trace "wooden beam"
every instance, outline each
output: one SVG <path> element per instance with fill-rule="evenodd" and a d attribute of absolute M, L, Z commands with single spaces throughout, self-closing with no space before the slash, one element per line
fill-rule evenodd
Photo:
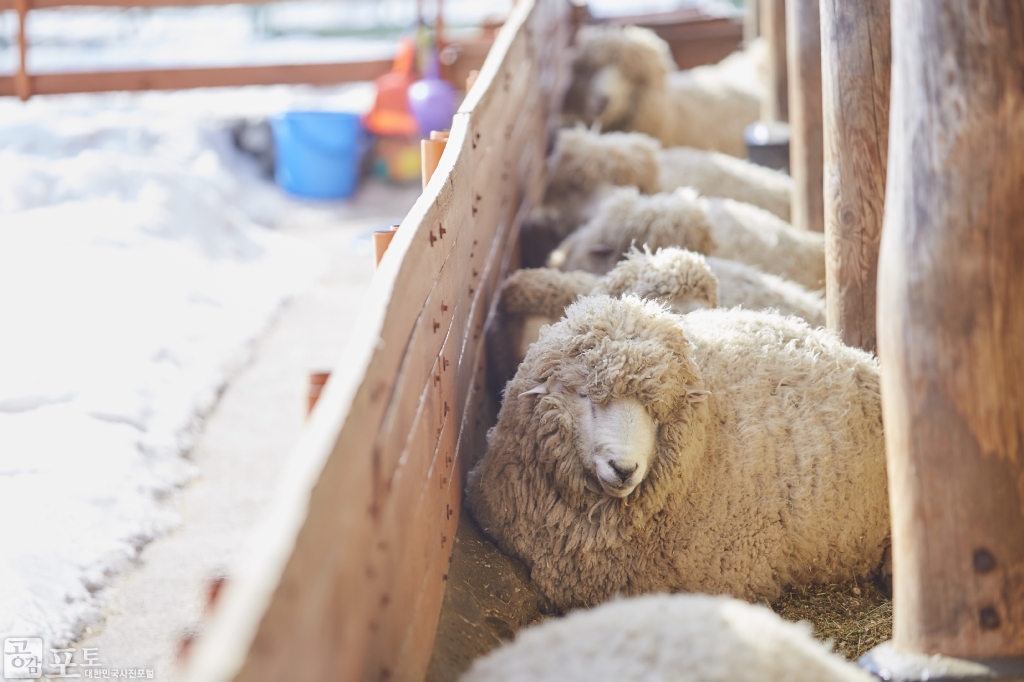
<path fill-rule="evenodd" d="M 797 228 L 819 232 L 824 232 L 823 180 L 821 29 L 819 18 L 819 0 L 786 0 L 786 32 L 788 43 L 788 110 L 791 135 L 790 148 L 790 172 L 794 180 L 791 215 L 792 224 Z"/>
<path fill-rule="evenodd" d="M 110 71 L 28 75 L 32 95 L 122 91 L 172 90 L 205 87 L 237 87 L 241 86 L 303 83 L 321 85 L 373 80 L 391 69 L 391 60 L 370 61 L 327 64 L 264 65 L 252 66 Z M 0 97 L 18 94 L 15 77 L 0 77 Z"/>
<path fill-rule="evenodd" d="M 855 6 L 841 0 L 821 0 L 822 67 L 824 166 L 824 209 L 826 240 L 826 288 L 828 325 L 839 332 L 845 343 L 872 352 L 876 349 L 875 317 L 878 251 L 882 230 L 888 147 L 891 58 L 890 0 L 866 0 Z"/>
<path fill-rule="evenodd" d="M 904 0 L 892 4 L 892 98 L 887 197 L 879 267 L 878 336 L 893 529 L 894 571 L 894 646 L 897 651 L 969 658 L 1024 657 L 1024 266 L 1024 5 L 1009 0 Z"/>
<path fill-rule="evenodd" d="M 787 68 L 786 0 L 760 0 L 759 12 L 760 30 L 761 35 L 767 42 L 769 54 L 768 63 L 768 91 L 762 104 L 761 119 L 768 122 L 779 121 L 786 122 L 789 118 L 789 102 Z"/>
<path fill-rule="evenodd" d="M 47 9 L 77 7 L 147 8 L 158 7 L 195 7 L 209 5 L 242 4 L 267 4 L 277 0 L 29 0 L 29 9 Z M 17 0 L 0 0 L 0 11 L 16 9 Z"/>

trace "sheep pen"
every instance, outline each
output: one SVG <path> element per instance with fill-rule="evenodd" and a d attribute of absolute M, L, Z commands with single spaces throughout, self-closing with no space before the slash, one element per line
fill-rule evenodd
<path fill-rule="evenodd" d="M 846 342 L 867 352 L 879 348 L 889 465 L 897 623 L 891 648 L 972 658 L 1021 656 L 1022 613 L 1014 599 L 1024 535 L 1019 482 L 1024 477 L 1013 426 L 1022 423 L 1020 336 L 1021 248 L 1024 242 L 1013 228 L 1020 206 L 1021 155 L 1013 153 L 1018 126 L 1021 22 L 1006 21 L 1006 3 L 912 0 L 894 5 L 891 37 L 888 12 L 853 12 L 842 3 L 820 2 L 822 49 L 817 56 L 795 50 L 802 64 L 824 58 L 826 265 L 828 317 Z M 282 519 L 264 538 L 252 577 L 228 587 L 218 627 L 199 652 L 217 673 L 189 680 L 215 682 L 286 671 L 307 679 L 421 679 L 434 640 L 439 605 L 459 590 L 446 590 L 464 564 L 449 560 L 471 518 L 463 512 L 466 471 L 484 451 L 483 435 L 495 416 L 482 407 L 487 333 L 502 280 L 522 266 L 523 219 L 542 204 L 546 156 L 564 95 L 573 26 L 564 0 L 526 0 L 518 3 L 456 121 L 442 163 L 381 264 L 371 298 L 378 307 L 359 322 L 361 343 L 345 354 L 313 420 Z M 858 573 L 764 594 L 786 618 L 814 620 L 816 636 L 837 640 L 842 655 L 853 656 L 889 629 L 893 605 Z M 479 611 L 493 644 L 516 628 L 498 612 Z M 524 581 L 528 569 L 497 549 L 480 563 L 505 563 Z M 508 402 L 552 400 L 547 381 Z M 490 596 L 515 598 L 514 580 Z M 633 473 L 620 465 L 608 472 L 629 481 Z M 891 116 L 886 109 L 889 73 L 893 79 Z M 534 618 L 558 610 L 539 602 Z M 774 55 L 787 51 L 776 31 Z M 617 77 L 609 70 L 599 82 L 614 85 Z M 793 386 L 780 380 L 773 390 L 788 391 Z M 817 401 L 802 410 L 815 417 Z M 486 593 L 486 576 L 473 587 Z"/>

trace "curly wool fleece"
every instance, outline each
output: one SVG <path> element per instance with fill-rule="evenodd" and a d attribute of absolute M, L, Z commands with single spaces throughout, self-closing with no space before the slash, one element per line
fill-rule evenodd
<path fill-rule="evenodd" d="M 485 531 L 531 568 L 531 578 L 556 609 L 598 604 L 617 594 L 634 595 L 661 591 L 723 593 L 746 599 L 776 598 L 784 586 L 850 579 L 878 569 L 890 530 L 877 363 L 869 354 L 843 345 L 835 334 L 792 317 L 741 310 L 706 310 L 679 317 L 639 298 L 582 298 L 567 309 L 566 318 L 544 329 L 507 388 L 496 426 L 488 433 L 488 451 L 468 477 L 468 504 Z M 638 399 L 658 425 L 657 442 L 646 478 L 627 499 L 615 499 L 598 492 L 578 450 L 570 397 L 561 391 L 540 397 L 521 395 L 548 380 L 560 382 L 568 393 L 583 390 L 597 405 L 624 396 Z M 702 388 L 712 395 L 696 403 L 691 397 Z"/>
<path fill-rule="evenodd" d="M 584 610 L 528 628 L 508 643 L 475 662 L 460 682 L 617 682 L 647 680 L 682 682 L 871 682 L 875 678 L 830 652 L 826 646 L 812 638 L 808 624 L 786 622 L 765 607 L 747 604 L 733 599 L 703 595 L 652 595 L 633 599 L 617 600 L 591 610 Z"/>

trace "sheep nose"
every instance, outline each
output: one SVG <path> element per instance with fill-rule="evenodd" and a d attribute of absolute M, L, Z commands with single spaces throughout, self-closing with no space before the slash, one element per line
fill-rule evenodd
<path fill-rule="evenodd" d="M 631 465 L 625 465 L 617 463 L 614 461 L 608 461 L 609 465 L 617 475 L 623 483 L 626 483 L 639 466 L 635 463 Z"/>

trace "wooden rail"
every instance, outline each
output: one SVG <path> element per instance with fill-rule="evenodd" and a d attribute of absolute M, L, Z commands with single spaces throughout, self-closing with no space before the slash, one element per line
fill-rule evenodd
<path fill-rule="evenodd" d="M 430 657 L 458 518 L 466 468 L 485 446 L 483 359 L 484 328 L 504 271 L 516 264 L 519 221 L 542 194 L 545 146 L 569 76 L 564 51 L 570 36 L 570 6 L 566 0 L 519 0 L 454 121 L 440 165 L 384 255 L 346 351 L 332 373 L 294 456 L 270 524 L 261 531 L 245 569 L 230 581 L 205 634 L 196 642 L 185 676 L 195 682 L 234 680 L 422 680 Z"/>
<path fill-rule="evenodd" d="M 17 96 L 24 100 L 34 95 L 120 91 L 168 90 L 207 87 L 235 87 L 256 85 L 293 84 L 327 85 L 372 80 L 391 70 L 391 59 L 333 63 L 281 64 L 223 67 L 111 70 L 59 73 L 30 74 L 27 68 L 28 45 L 25 26 L 30 10 L 76 7 L 139 8 L 172 7 L 192 7 L 223 4 L 267 4 L 275 0 L 0 0 L 0 10 L 18 11 L 19 21 L 18 37 L 19 59 L 16 73 L 0 77 L 0 96 Z M 462 84 L 470 70 L 479 69 L 491 45 L 491 40 L 462 41 L 453 44 L 454 61 L 444 65 L 444 74 L 454 83 Z"/>

